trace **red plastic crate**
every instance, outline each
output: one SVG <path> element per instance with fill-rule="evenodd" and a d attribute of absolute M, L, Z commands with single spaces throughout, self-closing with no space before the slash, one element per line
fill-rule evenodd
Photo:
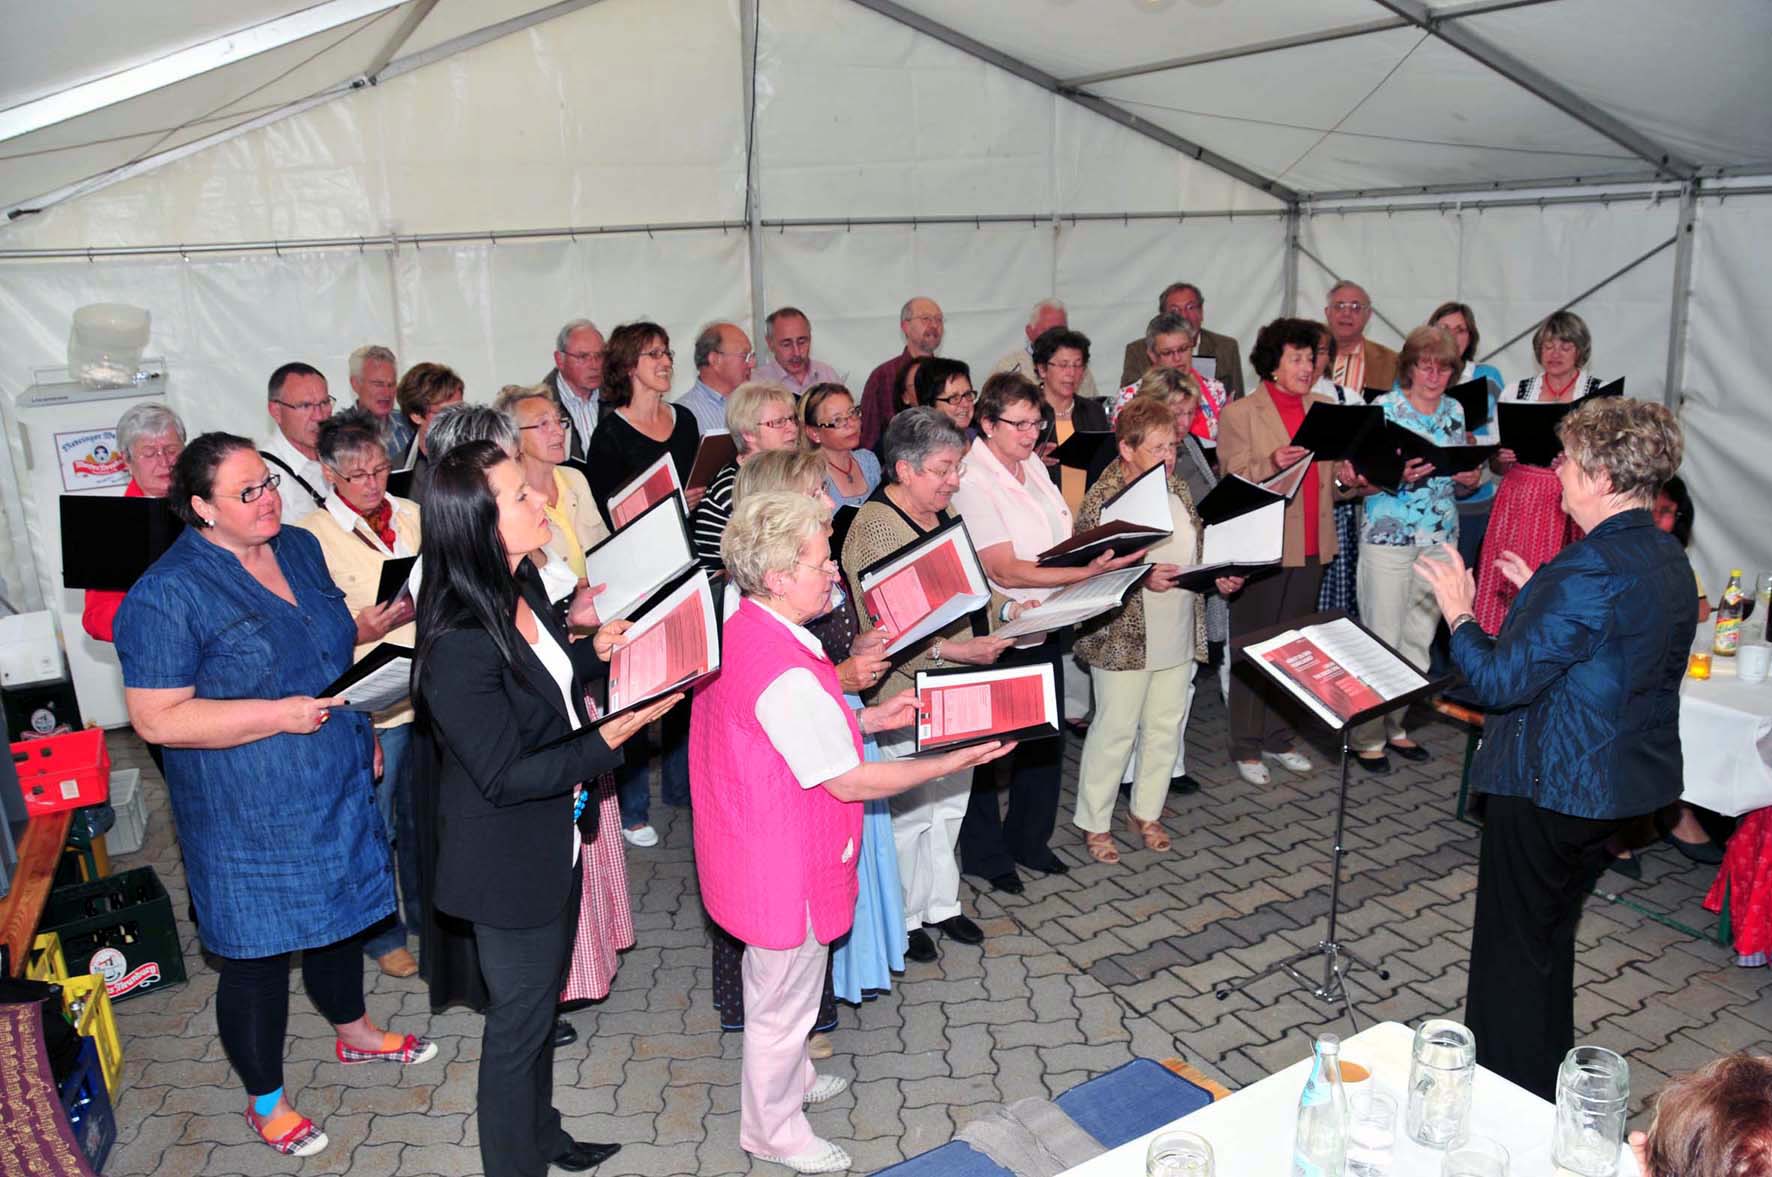
<path fill-rule="evenodd" d="M 10 745 L 27 811 L 33 816 L 108 802 L 110 760 L 102 729 L 93 728 L 51 737 L 23 741 Z"/>

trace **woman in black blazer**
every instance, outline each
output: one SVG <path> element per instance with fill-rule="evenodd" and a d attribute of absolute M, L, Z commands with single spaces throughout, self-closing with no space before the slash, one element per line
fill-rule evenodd
<path fill-rule="evenodd" d="M 568 969 L 580 894 L 580 840 L 597 837 L 595 806 L 585 807 L 578 785 L 619 764 L 618 746 L 681 699 L 680 695 L 589 729 L 585 691 L 603 677 L 626 622 L 603 625 L 593 640 L 572 641 L 556 618 L 535 569 L 522 554 L 545 545 L 550 535 L 541 498 L 528 489 L 519 466 L 491 442 L 472 442 L 451 450 L 433 469 L 426 507 L 426 567 L 419 600 L 413 695 L 437 749 L 437 862 L 433 901 L 439 909 L 471 922 L 488 997 L 477 1098 L 483 1168 L 488 1177 L 543 1177 L 550 1164 L 573 1172 L 589 1169 L 617 1151 L 616 1145 L 572 1141 L 551 1102 L 554 1009 Z M 597 625 L 588 592 L 574 598 L 566 622 L 585 627 Z"/>

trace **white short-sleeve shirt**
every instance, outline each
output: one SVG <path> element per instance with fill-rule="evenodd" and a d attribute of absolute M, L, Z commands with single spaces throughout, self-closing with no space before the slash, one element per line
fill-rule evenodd
<path fill-rule="evenodd" d="M 813 788 L 861 764 L 851 736 L 843 704 L 829 694 L 810 670 L 794 666 L 777 677 L 759 696 L 755 705 L 755 717 L 802 787 Z M 754 599 L 758 609 L 787 628 L 792 635 L 820 659 L 826 659 L 821 645 L 810 632 Z"/>

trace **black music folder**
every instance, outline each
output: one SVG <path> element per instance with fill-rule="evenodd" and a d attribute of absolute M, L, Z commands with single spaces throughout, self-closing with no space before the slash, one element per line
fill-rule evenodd
<path fill-rule="evenodd" d="M 1075 430 L 1071 436 L 1053 450 L 1051 456 L 1063 466 L 1075 469 L 1092 470 L 1101 457 L 1103 450 L 1114 445 L 1114 434 L 1112 430 L 1098 431 Z"/>
<path fill-rule="evenodd" d="M 1603 397 L 1623 396 L 1625 379 L 1620 378 L 1600 387 L 1594 392 L 1569 402 L 1501 402 L 1498 406 L 1498 420 L 1501 434 L 1500 447 L 1514 450 L 1517 461 L 1528 465 L 1548 466 L 1564 448 L 1556 432 L 1563 418 L 1586 401 Z"/>
<path fill-rule="evenodd" d="M 413 569 L 418 559 L 417 555 L 404 557 L 391 557 L 383 562 L 375 600 L 377 605 L 385 605 L 391 602 L 406 588 Z"/>
<path fill-rule="evenodd" d="M 1381 428 L 1384 421 L 1383 409 L 1375 405 L 1336 404 L 1316 402 L 1311 404 L 1291 444 L 1311 451 L 1316 460 L 1334 462 L 1353 458 L 1362 439 L 1373 430 Z"/>
<path fill-rule="evenodd" d="M 1466 432 L 1476 432 L 1491 420 L 1490 403 L 1491 384 L 1487 378 L 1478 378 L 1449 387 L 1444 395 L 1458 402 L 1463 410 Z"/>
<path fill-rule="evenodd" d="M 70 589 L 127 591 L 177 538 L 186 525 L 172 512 L 169 501 L 163 498 L 62 495 L 59 502 L 64 586 Z"/>
<path fill-rule="evenodd" d="M 1476 469 L 1493 457 L 1500 447 L 1494 444 L 1440 444 L 1427 437 L 1394 422 L 1387 422 L 1386 433 L 1388 439 L 1397 445 L 1399 456 L 1406 462 L 1411 459 L 1420 459 L 1431 463 L 1435 468 L 1435 476 L 1448 476 Z"/>

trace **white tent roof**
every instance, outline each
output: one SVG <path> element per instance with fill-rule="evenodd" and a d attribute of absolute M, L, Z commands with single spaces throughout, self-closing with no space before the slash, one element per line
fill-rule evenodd
<path fill-rule="evenodd" d="M 1652 0 L 1259 0 L 855 0 L 1286 200 L 1376 192 L 1477 189 L 1607 179 L 1680 178 L 1772 169 L 1771 6 L 1763 0 L 1707 0 L 1692 6 Z M 224 6 L 187 0 L 89 0 L 69 6 L 14 1 L 0 81 L 0 209 L 34 209 L 127 178 L 234 134 L 596 2 L 592 0 L 335 0 L 304 6 L 277 0 L 239 0 Z M 824 11 L 794 0 L 759 0 L 761 21 L 782 27 Z"/>

